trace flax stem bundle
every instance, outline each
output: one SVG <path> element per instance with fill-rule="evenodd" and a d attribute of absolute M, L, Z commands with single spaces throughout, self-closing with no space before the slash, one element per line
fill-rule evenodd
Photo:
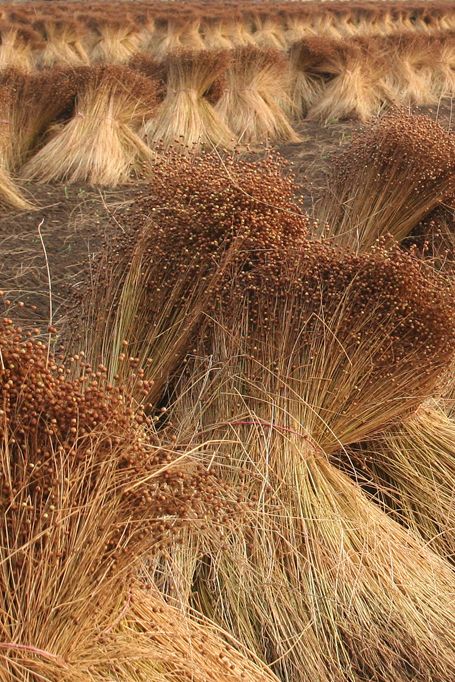
<path fill-rule="evenodd" d="M 43 44 L 43 48 L 37 52 L 35 59 L 35 64 L 40 68 L 47 68 L 55 65 L 63 67 L 75 67 L 89 64 L 89 57 L 83 44 L 83 28 L 81 24 L 59 19 L 55 20 L 45 18 L 34 21 L 33 28 L 42 36 Z"/>
<path fill-rule="evenodd" d="M 448 565 L 370 502 L 354 484 L 327 459 L 341 448 L 363 439 L 408 416 L 433 390 L 452 359 L 455 322 L 451 300 L 453 289 L 430 268 L 398 249 L 379 249 L 362 256 L 336 251 L 324 244 L 306 241 L 306 222 L 295 207 L 277 205 L 271 185 L 260 184 L 263 207 L 274 207 L 273 221 L 268 212 L 243 215 L 251 235 L 230 265 L 232 274 L 218 290 L 214 306 L 200 330 L 174 394 L 168 429 L 175 441 L 194 448 L 222 479 L 244 490 L 255 508 L 234 531 L 221 539 L 210 532 L 170 554 L 169 562 L 155 565 L 165 590 L 214 619 L 270 664 L 284 680 L 302 680 L 302 669 L 310 680 L 406 680 L 410 668 L 416 679 L 446 680 L 454 673 L 451 603 L 455 579 Z M 209 164 L 193 202 L 202 215 L 208 215 L 215 170 Z"/>
<path fill-rule="evenodd" d="M 71 118 L 62 124 L 55 127 L 49 140 L 25 165 L 22 170 L 24 178 L 47 182 L 62 181 L 67 183 L 86 182 L 96 185 L 107 185 L 114 186 L 127 182 L 145 172 L 151 172 L 156 156 L 142 140 L 139 135 L 139 130 L 145 119 L 157 105 L 157 84 L 124 66 L 107 66 L 80 67 L 71 73 L 75 83 L 76 98 Z"/>
<path fill-rule="evenodd" d="M 367 480 L 370 493 L 388 513 L 425 541 L 430 548 L 451 561 L 455 561 L 455 506 L 454 491 L 455 469 L 455 423 L 448 417 L 437 403 L 429 403 L 420 407 L 417 412 L 398 426 L 380 433 L 373 439 L 350 451 L 350 458 L 361 471 Z"/>
<path fill-rule="evenodd" d="M 157 145 L 167 148 L 177 145 L 181 150 L 194 151 L 203 146 L 228 148 L 232 146 L 232 134 L 228 126 L 214 105 L 213 97 L 217 100 L 219 96 L 219 91 L 224 89 L 224 77 L 230 58 L 227 52 L 180 52 L 168 57 L 162 64 L 165 73 L 166 95 L 159 108 L 155 117 L 146 121 L 142 133 L 150 146 Z"/>
<path fill-rule="evenodd" d="M 188 525 L 203 528 L 211 523 L 229 525 L 229 516 L 238 509 L 236 498 L 188 455 L 159 444 L 142 412 L 105 381 L 103 368 L 94 371 L 85 363 L 78 381 L 67 379 L 68 368 L 58 365 L 46 345 L 15 328 L 8 319 L 0 325 L 1 446 L 0 451 L 2 525 L 0 529 L 1 679 L 20 681 L 69 679 L 100 681 L 119 676 L 121 680 L 167 682 L 228 680 L 234 682 L 244 679 L 271 682 L 274 676 L 224 643 L 207 623 L 188 620 L 161 600 L 152 585 L 147 595 L 137 581 L 138 562 L 149 551 L 160 551 Z"/>
<path fill-rule="evenodd" d="M 247 486 L 247 498 L 256 502 L 255 512 L 222 542 L 203 538 L 168 563 L 171 591 L 217 621 L 265 659 L 282 679 L 299 680 L 304 669 L 309 679 L 405 681 L 410 668 L 416 680 L 445 680 L 454 674 L 451 604 L 455 578 L 447 565 L 369 501 L 355 485 L 327 459 L 339 447 L 383 429 L 389 421 L 401 420 L 431 391 L 451 355 L 449 336 L 454 334 L 449 292 L 437 294 L 427 279 L 434 277 L 397 251 L 352 259 L 311 246 L 300 267 L 294 263 L 289 281 L 281 268 L 270 268 L 275 256 L 269 242 L 261 251 L 245 257 L 246 275 L 234 284 L 222 309 L 211 314 L 212 323 L 201 341 L 170 416 L 178 442 L 197 425 L 201 438 L 211 437 L 218 444 L 200 452 L 218 475 L 231 484 Z M 255 258 L 267 262 L 266 275 L 255 279 Z M 188 442 L 193 448 L 198 441 L 194 435 Z M 429 296 L 421 309 L 424 290 Z M 428 373 L 416 374 L 422 365 Z M 372 306 L 372 286 L 377 294 Z M 285 257 L 281 248 L 275 258 Z"/>
<path fill-rule="evenodd" d="M 245 145 L 279 141 L 297 142 L 301 139 L 294 130 L 287 114 L 292 107 L 289 94 L 290 80 L 287 60 L 281 52 L 274 50 L 261 50 L 251 47 L 235 50 L 232 61 L 227 70 L 225 87 L 217 104 L 216 109 L 221 118 L 233 132 L 238 143 Z"/>
<path fill-rule="evenodd" d="M 394 112 L 381 118 L 370 127 L 357 135 L 347 147 L 334 159 L 328 179 L 328 191 L 319 204 L 317 211 L 322 223 L 326 223 L 337 242 L 356 249 L 368 249 L 378 238 L 387 236 L 399 241 L 407 237 L 418 224 L 437 207 L 454 195 L 455 142 L 453 136 L 430 118 L 422 115 L 415 116 L 399 112 Z"/>

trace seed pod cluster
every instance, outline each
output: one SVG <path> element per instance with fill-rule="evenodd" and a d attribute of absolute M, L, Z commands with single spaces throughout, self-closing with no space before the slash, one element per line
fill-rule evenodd
<path fill-rule="evenodd" d="M 367 249 L 380 237 L 387 235 L 401 241 L 430 213 L 440 204 L 451 199 L 455 191 L 455 141 L 452 134 L 426 115 L 412 115 L 399 111 L 381 117 L 375 124 L 359 134 L 334 159 L 328 181 L 330 192 L 318 205 L 318 214 L 322 222 L 326 221 L 337 242 L 358 249 Z"/>

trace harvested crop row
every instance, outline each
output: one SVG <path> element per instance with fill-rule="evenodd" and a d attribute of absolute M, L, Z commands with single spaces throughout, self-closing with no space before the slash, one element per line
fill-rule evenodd
<path fill-rule="evenodd" d="M 140 52 L 131 58 L 128 65 L 102 64 L 69 68 L 55 67 L 29 73 L 10 67 L 0 72 L 1 104 L 2 110 L 0 144 L 4 204 L 24 209 L 28 204 L 11 178 L 16 177 L 43 182 L 86 182 L 96 185 L 114 186 L 151 174 L 159 151 L 176 145 L 191 153 L 202 147 L 226 149 L 278 142 L 299 142 L 299 122 L 304 119 L 326 121 L 348 118 L 366 120 L 376 115 L 386 106 L 400 107 L 436 103 L 455 94 L 455 37 L 452 33 L 424 36 L 407 33 L 392 41 L 389 37 L 354 38 L 343 40 L 314 37 L 296 43 L 287 54 L 279 49 L 265 49 L 249 46 L 233 50 L 179 51 L 159 62 Z"/>
<path fill-rule="evenodd" d="M 66 44 L 65 54 L 83 60 L 91 49 L 98 57 L 105 56 L 116 45 L 122 47 L 124 54 L 142 42 L 158 52 L 178 47 L 197 49 L 216 43 L 218 47 L 234 47 L 252 44 L 263 47 L 282 47 L 309 34 L 320 34 L 335 37 L 376 33 L 385 34 L 409 30 L 426 33 L 455 28 L 455 16 L 453 4 L 446 2 L 432 3 L 430 8 L 426 2 L 386 3 L 375 4 L 370 2 L 350 3 L 252 3 L 174 3 L 170 6 L 166 3 L 70 3 L 52 3 L 52 13 L 47 2 L 4 7 L 1 16 L 2 20 L 19 27 L 35 31 L 37 38 L 45 42 Z"/>

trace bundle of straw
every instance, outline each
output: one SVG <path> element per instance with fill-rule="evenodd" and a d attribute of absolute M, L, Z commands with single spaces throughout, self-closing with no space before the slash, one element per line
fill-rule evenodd
<path fill-rule="evenodd" d="M 92 63 L 115 64 L 122 64 L 128 62 L 131 57 L 137 52 L 141 44 L 142 37 L 140 30 L 131 19 L 127 16 L 117 19 L 113 17 L 101 15 L 99 16 L 91 17 L 91 27 L 94 34 L 94 44 L 90 51 L 90 58 Z"/>
<path fill-rule="evenodd" d="M 88 273 L 88 281 L 76 297 L 74 314 L 68 324 L 71 334 L 70 349 L 85 348 L 92 363 L 106 365 L 110 381 L 121 380 L 136 399 L 150 401 L 154 408 L 158 404 L 169 381 L 192 346 L 195 333 L 213 303 L 214 291 L 222 287 L 229 263 L 241 255 L 243 243 L 254 235 L 255 226 L 273 224 L 276 207 L 288 213 L 288 223 L 304 227 L 307 221 L 293 200 L 292 184 L 281 174 L 281 162 L 272 159 L 248 163 L 228 156 L 221 167 L 217 154 L 198 157 L 182 157 L 177 153 L 166 157 L 156 167 L 153 181 L 148 188 L 149 196 L 136 203 L 132 211 L 125 215 L 118 238 L 109 240 L 99 257 L 97 269 Z M 263 204 L 261 197 L 266 188 L 271 198 L 270 204 Z M 134 360 L 135 372 L 124 362 L 128 357 Z M 84 336 L 79 337 L 81 326 Z"/>
<path fill-rule="evenodd" d="M 217 679 L 271 681 L 273 677 L 226 645 L 205 625 L 186 620 L 151 591 L 147 597 L 137 585 L 137 566 L 144 554 L 164 548 L 189 522 L 192 527 L 227 523 L 234 510 L 240 514 L 235 495 L 230 501 L 224 486 L 187 456 L 150 439 L 148 420 L 122 393 L 105 382 L 103 367 L 93 371 L 85 364 L 79 381 L 68 381 L 67 368 L 58 365 L 47 345 L 20 332 L 6 318 L 0 326 L 1 369 L 0 457 L 1 483 L 0 572 L 1 676 L 9 680 L 104 680 L 108 679 L 169 681 L 192 680 L 207 682 Z"/>
<path fill-rule="evenodd" d="M 166 21 L 159 22 L 158 29 L 153 37 L 153 41 L 150 45 L 150 49 L 156 59 L 163 60 L 177 52 L 187 51 L 190 52 L 198 52 L 205 49 L 205 45 L 203 37 L 200 32 L 201 18 L 185 12 L 181 13 L 176 12 L 175 16 L 169 17 Z M 217 50 L 223 49 L 223 44 L 215 46 Z"/>
<path fill-rule="evenodd" d="M 283 53 L 272 49 L 262 50 L 250 46 L 234 51 L 232 61 L 226 73 L 226 83 L 223 93 L 216 106 L 216 110 L 229 128 L 233 131 L 237 142 L 244 145 L 278 141 L 297 142 L 301 139 L 294 130 L 287 114 L 292 107 L 289 94 L 290 84 L 290 77 L 287 60 Z"/>
<path fill-rule="evenodd" d="M 83 29 L 82 25 L 75 21 L 70 21 L 67 19 L 49 19 L 48 17 L 36 20 L 33 24 L 33 28 L 42 36 L 44 44 L 43 49 L 38 51 L 35 59 L 37 66 L 47 68 L 55 65 L 68 67 L 85 65 L 89 64 L 89 57 L 83 44 Z"/>
<path fill-rule="evenodd" d="M 306 116 L 312 105 L 320 99 L 326 86 L 327 79 L 325 74 L 320 71 L 321 56 L 327 44 L 327 39 L 319 37 L 311 37 L 294 43 L 289 50 L 289 57 L 292 87 L 291 85 L 291 97 L 295 113 L 300 118 Z"/>
<path fill-rule="evenodd" d="M 452 30 L 452 32 L 438 36 L 438 49 L 437 62 L 433 74 L 433 89 L 437 98 L 452 98 L 455 94 L 455 34 Z"/>
<path fill-rule="evenodd" d="M 170 416 L 177 440 L 192 432 L 189 445 L 196 447 L 195 424 L 202 439 L 211 436 L 216 443 L 201 455 L 226 482 L 247 486 L 248 499 L 255 501 L 256 511 L 221 544 L 209 537 L 194 543 L 193 555 L 182 551 L 168 568 L 177 594 L 223 625 L 264 658 L 283 679 L 298 681 L 304 669 L 309 679 L 407 681 L 410 669 L 415 680 L 449 680 L 455 673 L 451 604 L 455 582 L 448 565 L 373 505 L 352 482 L 329 462 L 327 457 L 351 442 L 363 439 L 404 417 L 430 393 L 453 353 L 455 319 L 450 301 L 452 293 L 433 271 L 397 249 L 359 256 L 343 255 L 323 245 L 309 243 L 303 251 L 299 237 L 286 232 L 280 239 L 280 212 L 261 247 L 245 254 L 243 269 L 224 290 L 195 351 Z"/>
<path fill-rule="evenodd" d="M 281 20 L 282 18 L 280 12 L 275 14 L 266 9 L 266 11 L 256 10 L 252 15 L 252 23 L 253 29 L 252 34 L 256 46 L 262 48 L 283 49 L 285 46 L 285 40 L 284 27 Z"/>
<path fill-rule="evenodd" d="M 44 182 L 62 181 L 70 183 L 87 182 L 92 184 L 114 186 L 124 183 L 146 171 L 150 171 L 155 160 L 155 155 L 139 136 L 139 130 L 145 119 L 157 105 L 157 84 L 126 67 L 113 65 L 109 66 L 80 67 L 71 72 L 75 84 L 76 98 L 71 118 L 63 124 L 56 126 L 50 139 L 23 167 L 23 177 Z"/>
<path fill-rule="evenodd" d="M 214 106 L 213 95 L 218 99 L 220 90 L 224 89 L 223 79 L 230 60 L 229 53 L 222 51 L 184 52 L 171 54 L 162 63 L 166 84 L 166 95 L 157 112 L 156 117 L 146 120 L 142 133 L 150 146 L 158 144 L 166 148 L 177 145 L 184 151 L 182 145 L 186 146 L 187 150 L 193 151 L 203 145 L 228 148 L 232 146 L 232 133 Z"/>
<path fill-rule="evenodd" d="M 40 45 L 39 35 L 30 27 L 12 24 L 8 22 L 4 21 L 0 23 L 0 71 L 12 68 L 24 73 L 28 73 L 32 70 L 33 62 L 33 49 L 39 49 Z"/>
<path fill-rule="evenodd" d="M 425 541 L 429 547 L 447 559 L 455 561 L 455 517 L 454 494 L 455 466 L 455 424 L 436 403 L 428 403 L 419 408 L 416 413 L 399 425 L 380 434 L 370 441 L 350 450 L 351 461 L 363 472 L 368 482 L 368 490 L 387 512 Z"/>
<path fill-rule="evenodd" d="M 422 34 L 417 34 L 412 30 L 398 35 L 382 39 L 378 47 L 389 54 L 390 66 L 382 73 L 382 81 L 392 92 L 395 100 L 404 106 L 411 105 L 432 105 L 437 103 L 438 99 L 432 87 L 432 81 L 439 58 L 438 40 L 433 37 Z M 371 41 L 374 50 L 375 41 Z"/>
<path fill-rule="evenodd" d="M 26 210 L 31 208 L 31 204 L 26 200 L 19 188 L 11 177 L 11 158 L 13 154 L 12 147 L 12 137 L 10 128 L 11 122 L 9 114 L 11 109 L 11 104 L 13 97 L 11 89 L 3 83 L 0 83 L 0 205 L 1 209 L 8 208 L 13 208 L 21 210 Z"/>
<path fill-rule="evenodd" d="M 310 77 L 324 77 L 325 86 L 320 96 L 309 109 L 307 115 L 309 119 L 317 119 L 326 123 L 334 119 L 344 119 L 353 117 L 364 121 L 377 114 L 384 102 L 390 98 L 388 91 L 381 83 L 381 74 L 387 67 L 385 57 L 379 54 L 370 53 L 368 49 L 369 41 L 325 39 L 318 38 L 308 39 L 306 49 L 311 54 L 311 60 L 304 63 L 307 69 L 311 66 Z"/>
<path fill-rule="evenodd" d="M 328 191 L 318 205 L 318 216 L 327 223 L 337 242 L 356 248 L 367 249 L 380 237 L 388 235 L 399 241 L 408 236 L 421 220 L 447 199 L 454 195 L 455 142 L 452 135 L 430 118 L 423 115 L 415 116 L 400 112 L 393 112 L 382 117 L 374 125 L 358 135 L 332 162 L 332 169 L 328 178 Z"/>

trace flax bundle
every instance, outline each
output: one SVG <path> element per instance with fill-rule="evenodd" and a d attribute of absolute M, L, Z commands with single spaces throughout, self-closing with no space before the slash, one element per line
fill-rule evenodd
<path fill-rule="evenodd" d="M 227 70 L 225 87 L 216 107 L 217 112 L 235 136 L 237 142 L 244 145 L 278 141 L 297 142 L 301 140 L 292 126 L 288 116 L 291 105 L 289 93 L 290 87 L 290 77 L 287 60 L 281 52 L 274 50 L 260 50 L 256 48 L 248 47 L 234 51 L 232 61 Z"/>
<path fill-rule="evenodd" d="M 260 251 L 245 255 L 246 273 L 228 289 L 226 303 L 212 313 L 209 328 L 202 335 L 170 416 L 178 442 L 197 424 L 201 438 L 212 437 L 217 445 L 200 452 L 225 481 L 249 486 L 247 498 L 256 502 L 255 513 L 220 544 L 203 538 L 168 563 L 173 592 L 231 631 L 272 665 L 282 679 L 301 680 L 301 670 L 308 670 L 308 679 L 405 681 L 410 666 L 416 679 L 444 680 L 454 674 L 451 605 L 455 577 L 445 563 L 374 506 L 351 481 L 326 459 L 339 448 L 382 429 L 389 423 L 403 418 L 430 393 L 450 357 L 454 322 L 450 307 L 450 292 L 435 294 L 433 274 L 397 251 L 353 258 L 310 245 L 300 265 L 291 262 L 290 274 L 279 264 L 286 255 L 276 229 L 277 218 L 274 227 L 279 247 L 274 254 L 271 235 Z M 263 276 L 255 277 L 256 259 L 266 263 Z M 193 434 L 187 444 L 194 448 L 198 441 Z M 297 246 L 288 233 L 285 246 Z"/>
<path fill-rule="evenodd" d="M 148 119 L 142 129 L 142 133 L 150 146 L 158 144 L 166 148 L 178 145 L 183 152 L 183 144 L 190 153 L 203 146 L 228 148 L 232 146 L 232 133 L 215 106 L 213 98 L 218 99 L 220 90 L 224 89 L 224 76 L 229 63 L 230 57 L 228 52 L 181 52 L 168 57 L 162 64 L 166 83 L 166 95 L 157 112 L 156 117 Z"/>
<path fill-rule="evenodd" d="M 398 426 L 380 433 L 373 439 L 349 451 L 350 458 L 366 479 L 370 495 L 379 502 L 386 512 L 427 543 L 428 547 L 447 559 L 455 561 L 455 538 L 454 534 L 455 520 L 454 493 L 455 467 L 455 423 L 444 412 L 436 402 L 423 405 L 413 415 Z"/>
<path fill-rule="evenodd" d="M 399 112 L 394 112 L 381 118 L 352 141 L 333 162 L 328 179 L 329 190 L 319 203 L 317 211 L 322 223 L 328 225 L 337 242 L 358 249 L 367 249 L 380 237 L 392 238 L 399 241 L 407 237 L 418 224 L 437 207 L 454 195 L 455 142 L 452 135 L 427 116 L 415 116 Z"/>
<path fill-rule="evenodd" d="M 243 489 L 255 508 L 234 531 L 219 538 L 207 533 L 192 542 L 190 533 L 183 551 L 173 550 L 167 562 L 150 563 L 161 577 L 163 588 L 212 617 L 268 662 L 284 680 L 300 680 L 304 669 L 311 680 L 406 680 L 410 667 L 418 680 L 430 675 L 440 682 L 454 674 L 450 603 L 455 585 L 453 574 L 445 563 L 374 506 L 351 481 L 328 461 L 328 456 L 407 417 L 433 390 L 452 358 L 455 329 L 451 289 L 430 268 L 397 249 L 358 256 L 340 253 L 325 245 L 306 241 L 306 220 L 295 206 L 276 204 L 275 184 L 258 179 L 259 209 L 241 216 L 250 235 L 229 267 L 205 324 L 200 328 L 181 379 L 174 390 L 175 402 L 169 413 L 168 436 L 196 451 L 223 479 Z M 223 216 L 227 209 L 212 192 L 217 173 L 212 163 L 200 160 L 199 189 L 193 184 L 193 206 L 207 222 L 215 202 Z M 232 173 L 231 180 L 237 201 L 246 201 L 251 189 L 244 186 L 244 172 Z M 181 215 L 180 199 L 172 186 L 168 188 L 168 207 L 174 202 L 174 215 Z"/>
<path fill-rule="evenodd" d="M 378 54 L 371 54 L 368 49 L 369 41 L 353 40 L 325 40 L 314 38 L 307 41 L 307 49 L 311 55 L 311 77 L 324 75 L 325 85 L 319 97 L 308 110 L 307 118 L 320 120 L 326 123 L 335 119 L 357 118 L 364 121 L 377 114 L 385 101 L 389 100 L 391 95 L 387 88 L 381 84 L 381 74 L 387 67 L 386 59 Z"/>
<path fill-rule="evenodd" d="M 23 167 L 23 177 L 41 182 L 63 181 L 68 183 L 87 182 L 92 184 L 114 186 L 127 182 L 145 172 L 151 172 L 156 156 L 140 138 L 139 131 L 145 119 L 157 105 L 157 84 L 124 66 L 96 66 L 91 67 L 80 67 L 72 72 L 75 83 L 76 98 L 71 118 L 64 123 L 55 127 L 49 140 Z"/>
<path fill-rule="evenodd" d="M 89 57 L 83 43 L 84 34 L 82 25 L 75 21 L 68 21 L 68 19 L 50 19 L 45 17 L 35 21 L 32 27 L 42 36 L 43 42 L 43 48 L 37 52 L 35 59 L 35 65 L 41 68 L 46 68 L 54 66 L 74 67 L 89 64 Z"/>
<path fill-rule="evenodd" d="M 33 49 L 38 49 L 40 44 L 39 35 L 29 27 L 11 24 L 3 20 L 0 24 L 0 71 L 7 69 L 14 69 L 23 73 L 27 73 L 32 70 L 33 62 L 32 53 Z"/>
<path fill-rule="evenodd" d="M 160 550 L 190 522 L 194 529 L 212 523 L 225 525 L 234 509 L 235 495 L 229 500 L 225 488 L 186 455 L 159 444 L 144 415 L 104 379 L 102 367 L 95 371 L 84 365 L 80 380 L 68 381 L 67 368 L 59 366 L 44 343 L 24 335 L 5 319 L 0 326 L 1 369 L 0 390 L 2 396 L 0 465 L 2 476 L 0 573 L 1 677 L 8 680 L 63 679 L 100 681 L 117 677 L 126 681 L 153 680 L 157 682 L 236 680 L 272 681 L 274 676 L 230 647 L 206 623 L 189 620 L 163 602 L 152 585 L 147 594 L 137 581 L 138 563 L 145 553 Z"/>

